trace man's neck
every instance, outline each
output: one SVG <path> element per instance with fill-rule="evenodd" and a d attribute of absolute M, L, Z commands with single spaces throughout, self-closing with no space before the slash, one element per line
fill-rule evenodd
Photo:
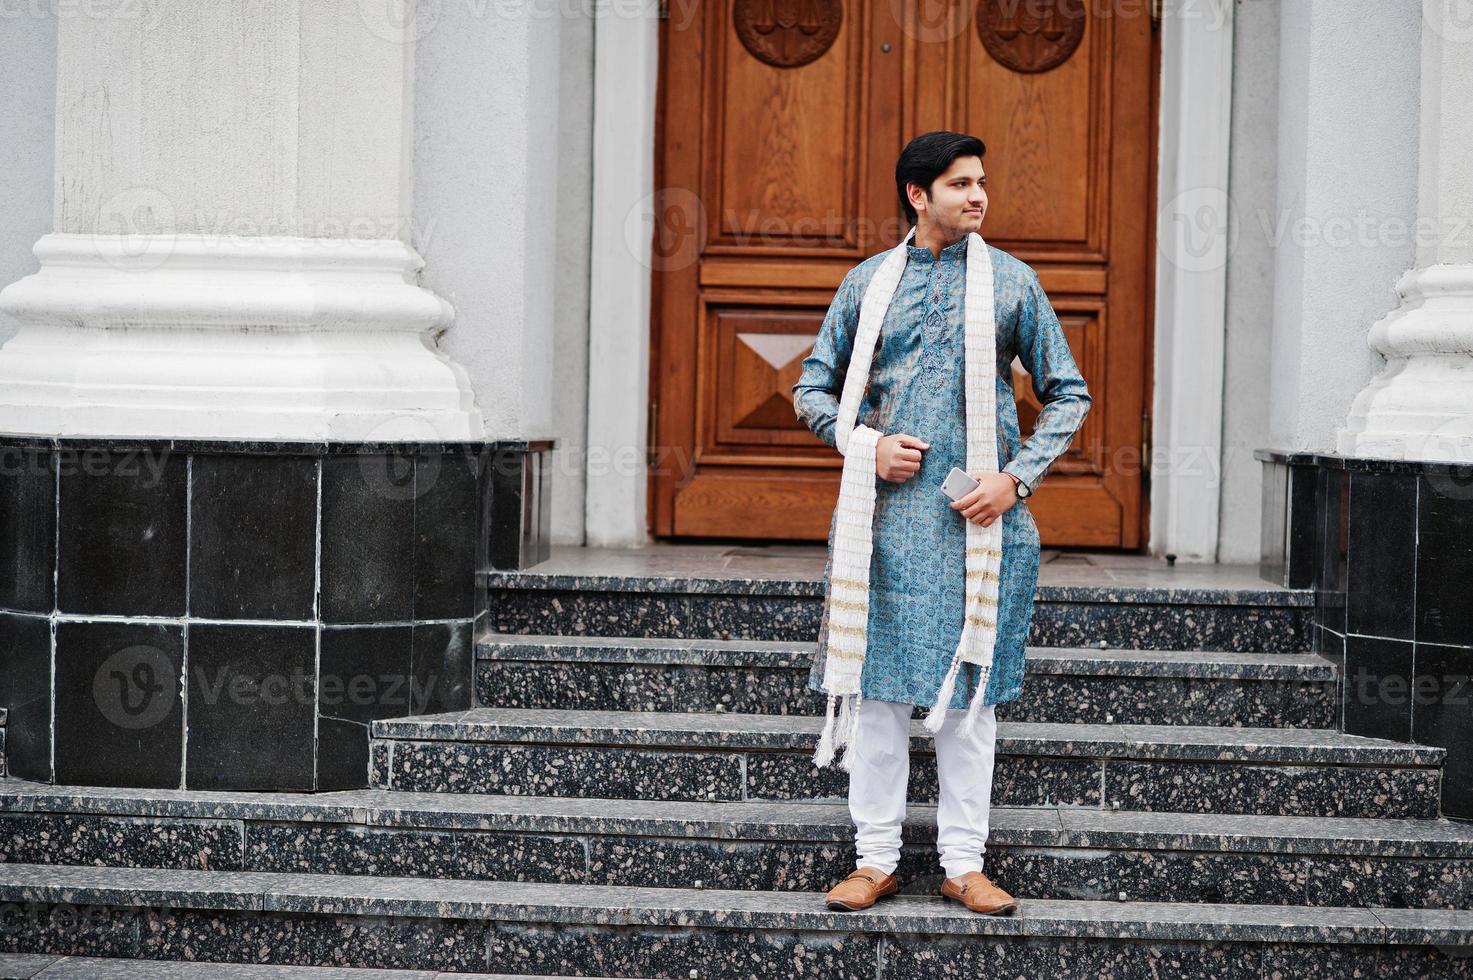
<path fill-rule="evenodd" d="M 933 257 L 939 259 L 942 250 L 960 240 L 962 236 L 948 239 L 943 231 L 934 225 L 929 224 L 923 225 L 917 224 L 912 244 L 917 247 L 928 248 L 932 253 Z"/>

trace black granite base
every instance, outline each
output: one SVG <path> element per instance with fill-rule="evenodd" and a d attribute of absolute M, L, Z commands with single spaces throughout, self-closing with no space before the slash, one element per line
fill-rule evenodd
<path fill-rule="evenodd" d="M 822 715 L 825 701 L 807 686 L 814 644 L 695 643 L 677 646 L 663 640 L 524 637 L 490 634 L 478 640 L 477 704 L 484 707 L 636 711 L 727 712 L 746 714 Z M 1095 724 L 1205 725 L 1237 727 L 1334 728 L 1338 691 L 1333 667 L 1313 653 L 1235 655 L 1199 652 L 1098 650 L 1036 647 L 1029 648 L 1022 696 L 997 707 L 1000 720 Z"/>
<path fill-rule="evenodd" d="M 461 714 L 375 722 L 374 787 L 420 792 L 685 801 L 843 801 L 848 795 L 848 773 L 835 766 L 817 769 L 811 760 L 820 723 L 810 718 L 774 718 L 759 731 L 738 731 L 713 716 L 693 726 L 677 713 L 664 728 L 654 718 L 630 729 L 617 712 L 589 712 L 583 720 L 533 711 L 520 723 L 517 712 L 481 709 Z M 1081 806 L 1198 813 L 1392 817 L 1435 817 L 1442 750 L 1364 742 L 1331 732 L 1010 724 L 999 731 L 992 797 L 994 806 Z M 907 800 L 934 804 L 939 791 L 934 744 L 928 734 L 912 737 Z"/>
<path fill-rule="evenodd" d="M 1342 666 L 1338 723 L 1348 733 L 1447 747 L 1441 812 L 1473 819 L 1473 466 L 1259 450 L 1254 455 L 1263 462 L 1265 531 L 1260 571 L 1277 583 L 1314 586 L 1313 647 Z"/>
<path fill-rule="evenodd" d="M 495 500 L 499 467 L 533 466 L 522 455 L 545 456 L 546 446 L 476 442 L 419 444 L 259 443 L 170 440 L 121 441 L 0 436 L 0 688 L 0 705 L 8 709 L 8 766 L 11 773 L 34 780 L 113 786 L 310 790 L 364 787 L 368 770 L 368 723 L 374 719 L 470 707 L 473 682 L 472 634 L 485 604 L 475 573 L 489 566 L 492 543 L 508 536 L 530 543 L 515 555 L 521 561 L 546 551 L 543 498 L 507 505 Z"/>
<path fill-rule="evenodd" d="M 826 911 L 818 895 L 589 888 L 577 885 L 382 880 L 344 883 L 320 876 L 234 875 L 212 883 L 196 873 L 38 869 L 62 880 L 38 883 L 35 867 L 0 869 L 0 951 L 266 964 L 433 970 L 548 976 L 687 977 L 738 980 L 769 976 L 856 980 L 977 976 L 1139 978 L 1182 977 L 1429 978 L 1473 976 L 1473 959 L 1462 955 L 1470 933 L 1467 913 L 1446 911 L 1029 901 L 1012 917 L 981 916 L 931 896 L 893 896 L 872 911 Z"/>
<path fill-rule="evenodd" d="M 489 588 L 490 628 L 501 633 L 706 639 L 815 640 L 822 613 L 821 582 L 800 589 L 788 582 L 773 582 L 776 592 L 660 592 L 604 588 L 596 581 L 570 588 L 507 587 L 494 582 Z M 1235 652 L 1294 652 L 1310 649 L 1312 610 L 1298 604 L 1300 596 L 1270 591 L 1255 595 L 1179 596 L 1163 602 L 1160 590 L 1040 587 L 1037 592 L 1028 644 L 1039 646 L 1090 646 L 1102 643 L 1116 648 L 1199 650 Z"/>
<path fill-rule="evenodd" d="M 131 816 L 118 813 L 0 812 L 0 864 L 81 865 L 208 871 L 563 883 L 683 889 L 700 880 L 728 890 L 822 893 L 854 867 L 853 829 L 840 805 L 817 806 L 785 818 L 775 804 L 709 807 L 707 818 L 673 828 L 646 803 L 602 801 L 600 816 L 563 817 L 569 806 L 552 801 L 526 805 L 474 798 L 417 811 L 404 799 L 365 794 L 344 811 L 291 804 L 235 807 L 240 820 L 201 815 Z M 1473 830 L 1358 820 L 1138 813 L 1060 808 L 997 808 L 985 856 L 988 877 L 1019 898 L 1316 906 L 1461 909 L 1473 906 Z M 907 819 L 898 874 L 901 894 L 930 895 L 940 886 L 934 807 L 916 807 Z M 150 809 L 148 802 L 117 799 L 115 809 Z M 201 798 L 199 814 L 226 812 Z M 25 797 L 11 797 L 2 806 L 22 805 Z M 90 796 L 74 802 L 92 806 L 102 802 Z"/>

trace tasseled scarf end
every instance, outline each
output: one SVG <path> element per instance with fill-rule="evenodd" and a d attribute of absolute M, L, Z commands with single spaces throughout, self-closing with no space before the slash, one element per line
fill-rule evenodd
<path fill-rule="evenodd" d="M 815 766 L 821 768 L 830 764 L 834 759 L 838 748 L 845 748 L 839 764 L 847 771 L 852 771 L 853 759 L 859 731 L 858 724 L 859 705 L 862 701 L 862 692 L 849 695 L 830 694 L 827 701 L 826 718 L 813 759 Z"/>
<path fill-rule="evenodd" d="M 960 648 L 958 649 L 933 704 L 924 721 L 926 729 L 935 735 L 943 726 L 950 703 L 955 692 L 955 685 L 962 661 Z M 990 674 L 990 666 L 979 666 L 977 685 L 969 704 L 968 710 L 957 731 L 964 737 L 969 737 L 973 734 L 984 698 Z"/>

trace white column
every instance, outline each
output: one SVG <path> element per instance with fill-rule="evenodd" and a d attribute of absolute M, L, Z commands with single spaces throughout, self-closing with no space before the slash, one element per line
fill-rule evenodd
<path fill-rule="evenodd" d="M 659 25 L 653 3 L 625 7 L 629 14 L 600 17 L 595 32 L 595 93 L 620 92 L 619 98 L 594 98 L 594 153 L 587 443 L 586 543 L 591 546 L 621 547 L 644 544 L 649 538 L 646 519 L 648 471 L 645 461 L 648 447 L 652 248 L 655 229 L 654 147 L 656 140 L 656 85 L 658 77 Z"/>
<path fill-rule="evenodd" d="M 1185 561 L 1215 561 L 1221 488 L 1221 442 L 1229 220 L 1228 175 L 1232 85 L 1234 4 L 1228 0 L 1192 4 L 1173 0 L 1163 7 L 1162 65 L 1156 316 L 1158 327 L 1153 410 L 1151 554 L 1173 553 Z"/>
<path fill-rule="evenodd" d="M 1277 207 L 1260 221 L 1276 245 L 1273 341 L 1262 362 L 1270 380 L 1268 430 L 1259 446 L 1295 451 L 1331 452 L 1351 401 L 1375 370 L 1372 356 L 1364 347 L 1365 325 L 1386 309 L 1386 291 L 1413 261 L 1415 251 L 1406 230 L 1415 212 L 1421 11 L 1415 3 L 1384 3 L 1379 0 L 1302 0 L 1281 5 L 1280 78 Z"/>
<path fill-rule="evenodd" d="M 453 318 L 450 304 L 417 285 L 422 261 L 409 245 L 413 25 L 411 5 L 334 0 L 221 1 L 212 3 L 94 4 L 90 15 L 58 18 L 55 229 L 36 244 L 40 271 L 0 292 L 0 306 L 20 323 L 20 333 L 0 350 L 0 431 L 52 434 L 228 438 L 373 440 L 477 438 L 484 431 L 463 370 L 437 350 L 433 339 Z"/>
<path fill-rule="evenodd" d="M 1421 97 L 1415 266 L 1396 283 L 1402 304 L 1370 329 L 1368 345 L 1385 358 L 1385 365 L 1355 399 L 1345 425 L 1337 431 L 1337 452 L 1354 456 L 1473 463 L 1473 165 L 1473 5 L 1463 0 L 1424 0 L 1421 53 Z"/>

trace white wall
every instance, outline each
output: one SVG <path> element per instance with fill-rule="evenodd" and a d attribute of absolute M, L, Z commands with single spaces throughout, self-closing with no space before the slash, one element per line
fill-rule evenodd
<path fill-rule="evenodd" d="M 354 3 L 284 0 L 271 4 L 119 4 L 110 17 L 87 13 L 87 5 L 67 5 L 58 22 L 64 52 L 56 82 L 58 185 L 54 231 L 89 234 L 195 234 L 244 237 L 280 235 L 314 238 L 401 239 L 408 175 L 405 148 L 407 65 L 413 49 Z"/>
<path fill-rule="evenodd" d="M 1273 334 L 1274 273 L 1275 256 L 1271 236 L 1263 230 L 1263 220 L 1271 217 L 1276 204 L 1280 6 L 1277 2 L 1240 2 L 1236 10 L 1229 180 L 1230 220 L 1227 277 L 1227 305 L 1218 561 L 1251 562 L 1258 559 L 1261 500 L 1261 463 L 1252 457 L 1253 450 L 1264 447 L 1268 425 L 1268 375 Z"/>
<path fill-rule="evenodd" d="M 32 8 L 46 8 L 39 4 L 17 4 L 0 12 L 0 174 L 4 174 L 4 192 L 0 194 L 0 287 L 36 272 L 38 265 L 31 252 L 32 244 L 51 229 L 53 202 L 55 75 L 56 69 L 56 23 L 51 15 Z M 10 317 L 0 312 L 0 344 L 14 335 L 16 325 Z"/>
<path fill-rule="evenodd" d="M 1416 218 L 1419 141 L 1421 4 L 1366 0 L 1298 0 L 1282 7 L 1276 221 L 1283 221 L 1284 237 L 1276 252 L 1273 344 L 1270 351 L 1269 429 L 1261 444 L 1288 450 L 1334 451 L 1336 429 L 1343 424 L 1352 401 L 1382 359 L 1366 347 L 1369 326 L 1398 304 L 1394 283 L 1414 263 L 1414 242 L 1405 228 L 1398 237 L 1397 222 L 1409 227 Z"/>
<path fill-rule="evenodd" d="M 555 436 L 560 442 L 552 482 L 554 541 L 579 544 L 583 537 L 582 448 L 585 430 L 589 231 L 591 192 L 592 21 L 586 16 L 566 14 L 577 5 L 467 3 L 422 6 L 415 83 L 415 140 L 412 219 L 413 243 L 427 261 L 423 283 L 455 305 L 456 320 L 442 339 L 442 349 L 467 368 L 491 438 Z"/>

